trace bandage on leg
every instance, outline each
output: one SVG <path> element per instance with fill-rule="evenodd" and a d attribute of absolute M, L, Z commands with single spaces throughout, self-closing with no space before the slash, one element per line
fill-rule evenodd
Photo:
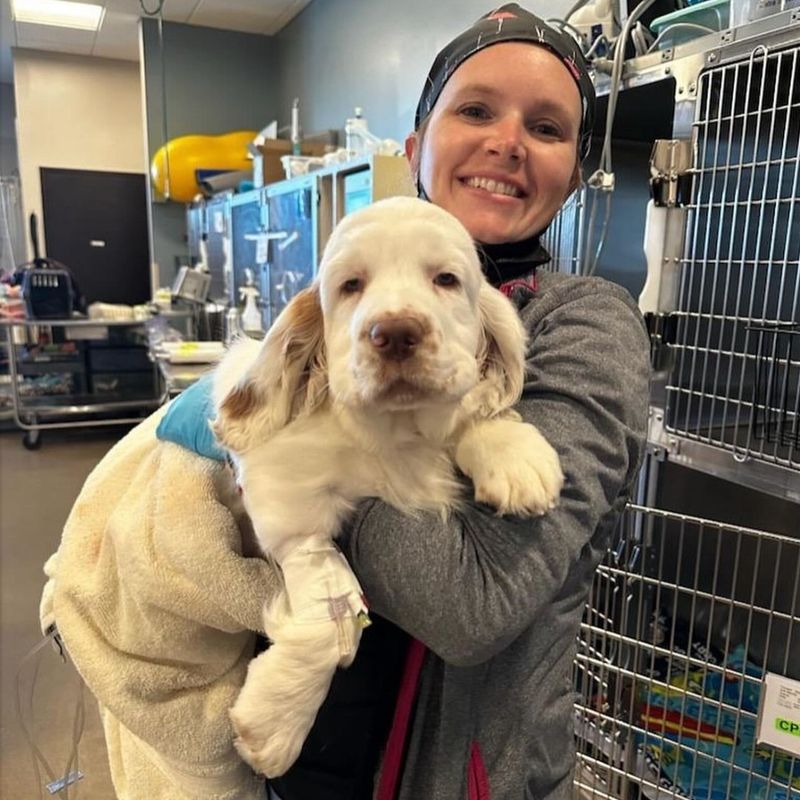
<path fill-rule="evenodd" d="M 326 537 L 308 537 L 281 558 L 285 589 L 264 611 L 264 625 L 272 645 L 251 663 L 244 686 L 230 714 L 237 734 L 236 747 L 242 757 L 258 771 L 270 777 L 281 776 L 296 760 L 330 686 L 336 666 L 349 666 L 355 656 L 363 628 L 369 624 L 366 605 L 360 585 L 340 551 Z"/>

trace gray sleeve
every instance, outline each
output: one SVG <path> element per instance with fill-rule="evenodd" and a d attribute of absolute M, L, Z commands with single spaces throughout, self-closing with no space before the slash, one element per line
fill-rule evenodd
<path fill-rule="evenodd" d="M 601 520 L 632 481 L 639 464 L 645 438 L 649 372 L 648 341 L 638 311 L 620 290 L 605 289 L 600 281 L 587 291 L 550 292 L 533 315 L 523 316 L 533 333 L 526 388 L 518 409 L 526 421 L 535 424 L 558 451 L 566 479 L 559 508 L 538 519 L 498 517 L 488 508 L 470 502 L 444 522 L 430 514 L 413 520 L 380 501 L 365 501 L 343 545 L 361 582 L 371 607 L 423 642 L 449 664 L 464 665 L 482 663 L 513 641 L 558 594 Z"/>

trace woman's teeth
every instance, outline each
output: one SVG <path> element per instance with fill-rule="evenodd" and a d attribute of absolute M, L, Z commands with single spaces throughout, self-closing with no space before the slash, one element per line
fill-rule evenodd
<path fill-rule="evenodd" d="M 507 195 L 513 197 L 522 197 L 522 193 L 516 186 L 487 178 L 475 177 L 469 177 L 464 180 L 465 184 L 471 187 L 485 190 L 491 193 Z"/>

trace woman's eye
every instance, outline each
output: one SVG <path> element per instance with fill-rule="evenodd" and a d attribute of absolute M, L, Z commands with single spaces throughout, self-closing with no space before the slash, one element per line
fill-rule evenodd
<path fill-rule="evenodd" d="M 434 284 L 443 287 L 455 287 L 459 285 L 458 278 L 453 273 L 447 272 L 443 272 L 436 275 L 434 279 Z"/>
<path fill-rule="evenodd" d="M 351 294 L 359 292 L 363 287 L 363 281 L 359 278 L 350 278 L 341 285 L 341 291 L 345 294 Z"/>
<path fill-rule="evenodd" d="M 490 115 L 487 109 L 482 106 L 476 105 L 469 105 L 463 107 L 459 110 L 459 114 L 462 116 L 472 120 L 480 121 L 488 119 Z"/>
<path fill-rule="evenodd" d="M 557 126 L 551 123 L 535 123 L 532 127 L 532 131 L 549 138 L 561 138 L 561 131 Z"/>

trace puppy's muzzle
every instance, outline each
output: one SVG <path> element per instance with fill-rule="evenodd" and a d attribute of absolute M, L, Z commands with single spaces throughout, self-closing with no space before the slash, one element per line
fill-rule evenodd
<path fill-rule="evenodd" d="M 410 317 L 382 319 L 373 323 L 369 329 L 369 341 L 374 350 L 384 359 L 398 362 L 403 361 L 413 356 L 424 337 L 425 332 L 420 322 Z"/>

